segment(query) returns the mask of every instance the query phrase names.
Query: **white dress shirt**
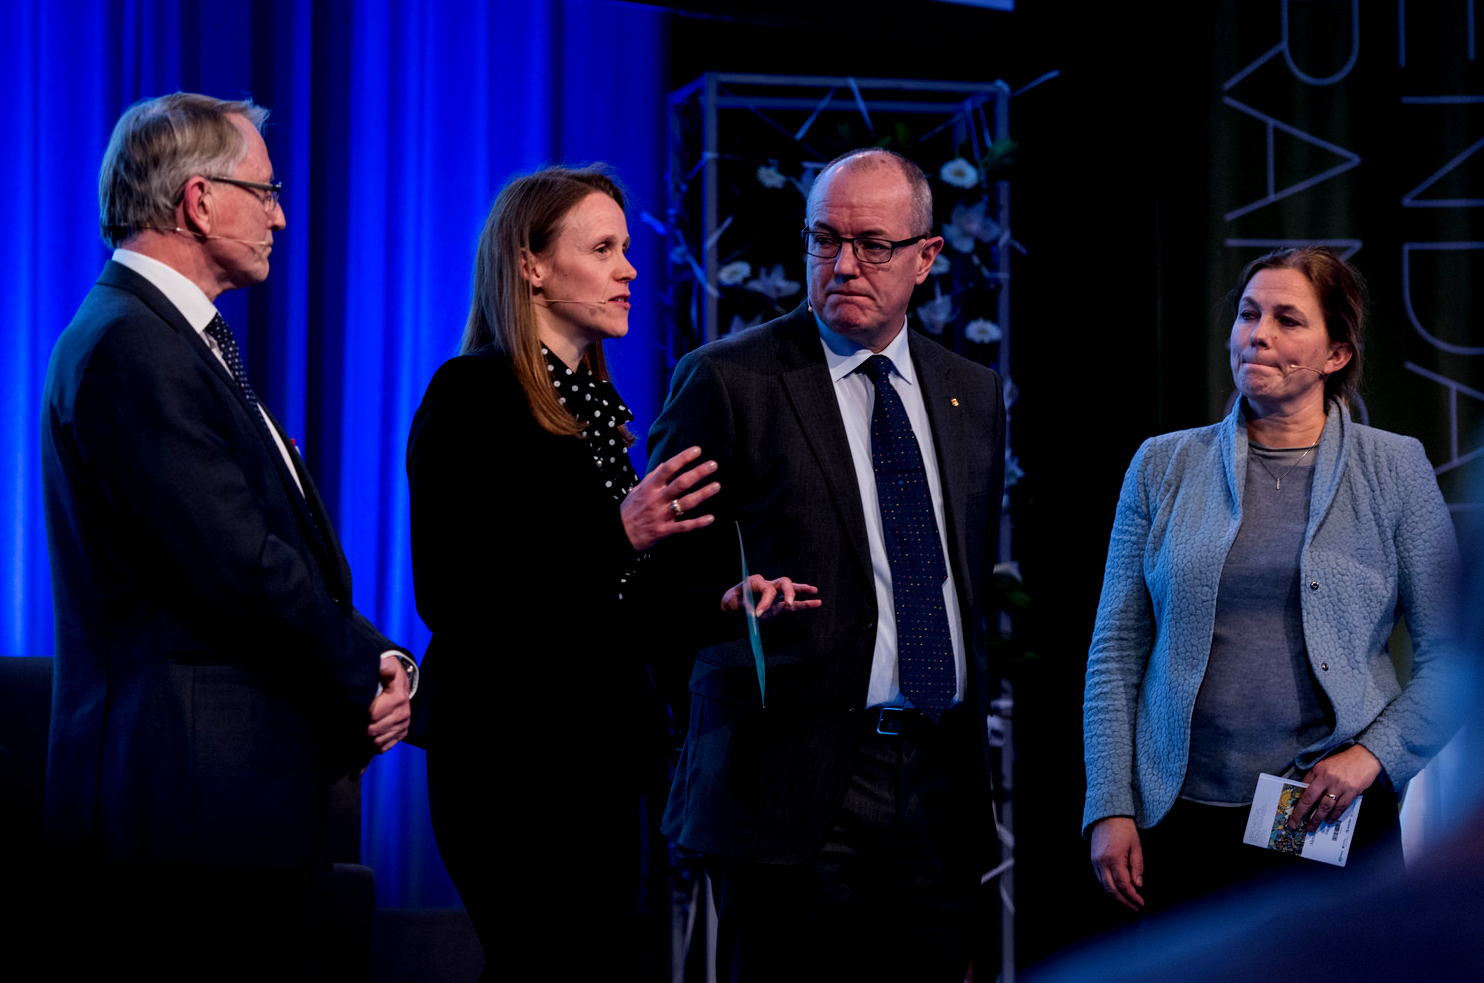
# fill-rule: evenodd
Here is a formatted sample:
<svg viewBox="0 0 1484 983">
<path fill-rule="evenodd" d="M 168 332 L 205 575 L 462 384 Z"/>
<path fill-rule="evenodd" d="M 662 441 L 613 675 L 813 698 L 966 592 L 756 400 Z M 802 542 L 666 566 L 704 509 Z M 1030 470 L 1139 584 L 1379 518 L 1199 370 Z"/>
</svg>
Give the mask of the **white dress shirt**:
<svg viewBox="0 0 1484 983">
<path fill-rule="evenodd" d="M 865 518 L 878 609 L 877 632 L 866 705 L 911 706 L 901 692 L 897 656 L 897 638 L 890 569 L 871 453 L 871 421 L 875 399 L 875 385 L 860 367 L 875 353 L 830 330 L 815 313 L 815 318 L 850 448 Z M 942 586 L 956 669 L 955 705 L 964 699 L 967 674 L 961 615 L 951 565 L 947 564 L 948 551 L 942 490 L 931 427 L 909 349 L 905 318 L 903 327 L 881 353 L 893 362 L 891 379 L 909 418 L 921 452 L 948 574 Z"/>
</svg>

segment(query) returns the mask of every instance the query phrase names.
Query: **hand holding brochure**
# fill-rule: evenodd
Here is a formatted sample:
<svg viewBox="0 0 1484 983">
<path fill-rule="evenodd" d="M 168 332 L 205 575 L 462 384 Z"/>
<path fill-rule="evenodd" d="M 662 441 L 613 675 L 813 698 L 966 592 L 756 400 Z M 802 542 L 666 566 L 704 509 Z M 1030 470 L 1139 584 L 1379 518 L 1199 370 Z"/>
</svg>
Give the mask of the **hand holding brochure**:
<svg viewBox="0 0 1484 983">
<path fill-rule="evenodd" d="M 750 578 L 739 521 L 736 525 L 739 542 L 739 553 L 741 557 L 741 565 L 743 604 L 750 644 L 754 657 L 760 692 L 760 704 L 765 707 L 766 677 L 764 657 L 761 645 L 755 599 L 750 586 Z"/>
<path fill-rule="evenodd" d="M 1308 784 L 1267 774 L 1260 774 L 1243 839 L 1243 843 L 1344 867 L 1348 856 L 1362 797 L 1358 795 L 1336 820 L 1322 824 L 1312 835 L 1302 828 L 1290 830 L 1287 824 Z"/>
</svg>

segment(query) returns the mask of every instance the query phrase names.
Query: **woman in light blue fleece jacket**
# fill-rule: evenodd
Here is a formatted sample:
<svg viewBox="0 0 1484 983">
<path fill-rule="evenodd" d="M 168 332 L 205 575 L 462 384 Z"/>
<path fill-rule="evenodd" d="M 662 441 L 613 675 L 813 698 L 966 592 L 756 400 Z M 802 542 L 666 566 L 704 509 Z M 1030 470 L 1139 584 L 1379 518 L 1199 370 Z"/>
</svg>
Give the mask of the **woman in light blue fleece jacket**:
<svg viewBox="0 0 1484 983">
<path fill-rule="evenodd" d="M 1083 825 L 1091 840 L 1093 866 L 1104 889 L 1131 910 L 1144 907 L 1144 862 L 1150 859 L 1149 901 L 1161 908 L 1285 863 L 1295 874 L 1316 875 L 1325 866 L 1242 845 L 1241 838 L 1258 773 L 1294 774 L 1309 783 L 1290 824 L 1310 829 L 1341 816 L 1357 794 L 1367 795 L 1351 855 L 1401 861 L 1394 792 L 1421 769 L 1452 733 L 1448 702 L 1451 596 L 1458 560 L 1452 524 L 1426 456 L 1417 440 L 1352 423 L 1347 410 L 1359 378 L 1364 293 L 1355 271 L 1325 247 L 1303 247 L 1265 255 L 1244 269 L 1230 344 L 1233 376 L 1241 397 L 1223 423 L 1148 439 L 1135 455 L 1120 492 L 1086 678 L 1084 724 L 1087 793 Z M 1405 616 L 1416 649 L 1411 680 L 1399 685 L 1386 645 L 1398 616 Z"/>
</svg>

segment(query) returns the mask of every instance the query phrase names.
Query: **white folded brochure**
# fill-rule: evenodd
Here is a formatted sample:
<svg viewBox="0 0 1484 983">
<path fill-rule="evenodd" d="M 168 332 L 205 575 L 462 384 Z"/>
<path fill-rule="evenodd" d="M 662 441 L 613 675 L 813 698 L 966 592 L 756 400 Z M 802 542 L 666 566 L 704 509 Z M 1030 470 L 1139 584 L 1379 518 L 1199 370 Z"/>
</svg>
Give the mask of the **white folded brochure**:
<svg viewBox="0 0 1484 983">
<path fill-rule="evenodd" d="M 1357 796 L 1335 821 L 1322 823 L 1314 833 L 1307 833 L 1302 825 L 1298 830 L 1290 830 L 1286 824 L 1308 784 L 1263 773 L 1259 777 L 1243 839 L 1244 843 L 1338 866 L 1345 866 L 1363 796 Z"/>
</svg>

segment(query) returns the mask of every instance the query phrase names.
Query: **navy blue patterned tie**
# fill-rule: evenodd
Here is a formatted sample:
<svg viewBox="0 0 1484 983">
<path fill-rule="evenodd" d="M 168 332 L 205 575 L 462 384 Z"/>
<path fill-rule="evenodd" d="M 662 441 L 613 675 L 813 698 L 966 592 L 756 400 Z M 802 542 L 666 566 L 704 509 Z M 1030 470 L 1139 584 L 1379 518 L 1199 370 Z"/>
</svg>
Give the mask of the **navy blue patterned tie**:
<svg viewBox="0 0 1484 983">
<path fill-rule="evenodd" d="M 242 359 L 233 332 L 218 312 L 204 330 L 216 341 L 222 353 L 223 358 L 249 406 L 249 413 L 258 429 L 272 447 L 278 446 L 270 433 L 265 415 L 259 405 L 259 400 L 247 378 Z"/>
<path fill-rule="evenodd" d="M 260 408 L 258 398 L 247 378 L 245 369 L 235 337 L 229 326 L 218 312 L 204 330 L 216 341 L 221 351 L 223 358 L 249 406 L 249 413 L 260 432 L 272 448 L 280 445 L 271 435 L 265 412 Z M 323 539 L 319 524 L 311 507 L 306 513 L 315 535 Z M 295 489 L 307 505 L 308 499 L 303 493 L 303 489 L 296 484 Z"/>
<path fill-rule="evenodd" d="M 876 395 L 871 425 L 872 457 L 892 584 L 893 602 L 898 640 L 898 668 L 901 689 L 913 705 L 937 721 L 956 696 L 956 669 L 943 591 L 947 573 L 938 527 L 919 446 L 904 406 L 889 377 L 893 364 L 886 356 L 874 355 L 861 368 L 874 382 Z"/>
<path fill-rule="evenodd" d="M 246 400 L 258 416 L 258 399 L 247 378 L 240 351 L 230 328 L 218 312 L 204 330 L 216 341 L 228 368 L 241 389 Z"/>
</svg>

